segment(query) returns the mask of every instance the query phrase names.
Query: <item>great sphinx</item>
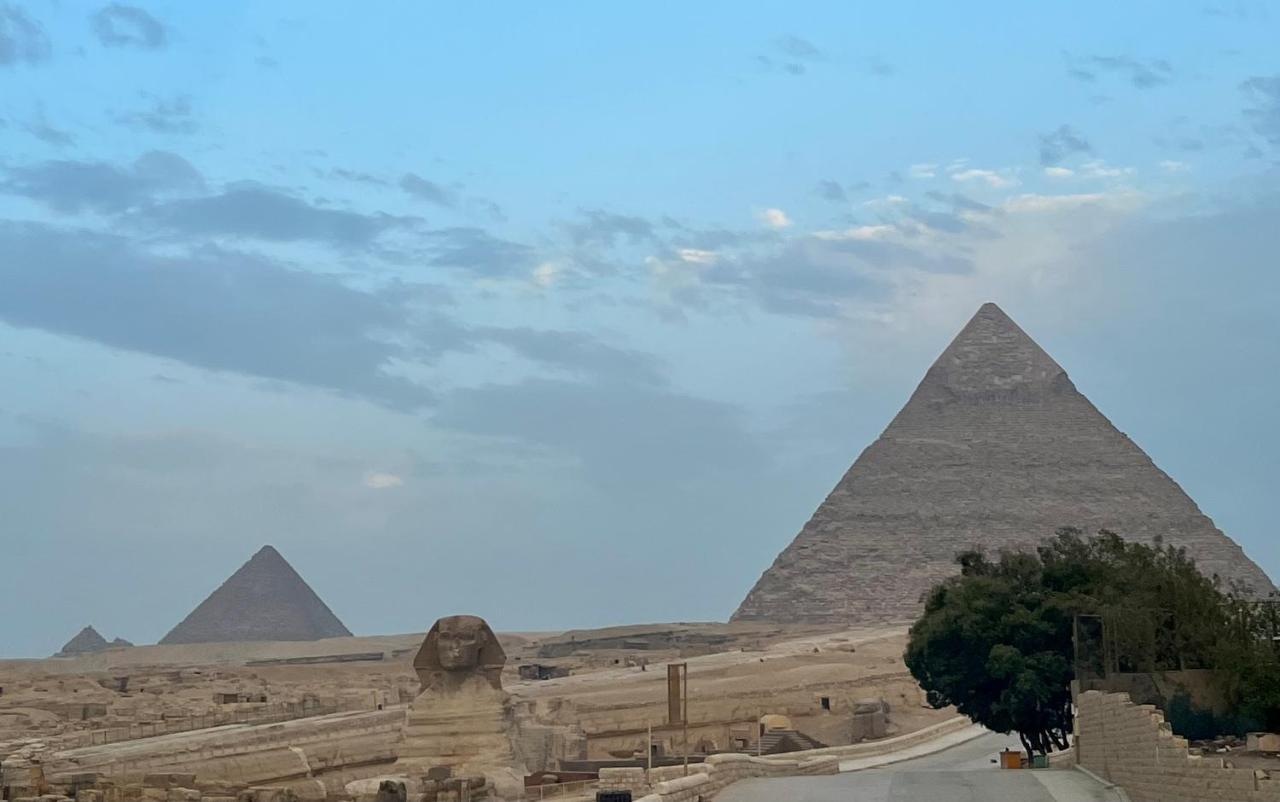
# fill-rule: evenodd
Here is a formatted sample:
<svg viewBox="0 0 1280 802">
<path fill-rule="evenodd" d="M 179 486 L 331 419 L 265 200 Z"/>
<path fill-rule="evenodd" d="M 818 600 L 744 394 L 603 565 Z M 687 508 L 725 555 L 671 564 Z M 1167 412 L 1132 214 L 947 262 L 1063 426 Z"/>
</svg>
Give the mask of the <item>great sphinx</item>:
<svg viewBox="0 0 1280 802">
<path fill-rule="evenodd" d="M 483 774 L 501 784 L 524 772 L 516 740 L 514 720 L 508 696 L 502 689 L 501 674 L 507 658 L 490 626 L 481 618 L 467 614 L 440 618 L 428 632 L 412 663 L 422 686 L 409 708 L 399 745 L 397 766 L 409 771 L 424 771 L 447 767 L 454 776 Z"/>
</svg>

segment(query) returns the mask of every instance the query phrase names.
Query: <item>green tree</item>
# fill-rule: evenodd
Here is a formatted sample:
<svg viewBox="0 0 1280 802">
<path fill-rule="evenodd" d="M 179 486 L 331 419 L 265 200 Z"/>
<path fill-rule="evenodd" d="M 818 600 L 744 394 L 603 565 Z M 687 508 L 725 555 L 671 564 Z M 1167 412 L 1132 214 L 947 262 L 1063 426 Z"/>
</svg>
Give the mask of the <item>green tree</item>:
<svg viewBox="0 0 1280 802">
<path fill-rule="evenodd" d="M 1280 731 L 1280 610 L 1274 600 L 1258 602 L 1234 592 L 1225 601 L 1226 625 L 1219 640 L 1214 662 L 1219 668 L 1217 676 L 1226 701 L 1234 712 L 1237 735 L 1249 730 Z"/>
<path fill-rule="evenodd" d="M 976 722 L 1000 733 L 1017 732 L 1028 755 L 1065 748 L 1071 727 L 1070 681 L 1074 678 L 1073 623 L 1076 615 L 1103 616 L 1112 630 L 1116 646 L 1106 656 L 1113 670 L 1148 670 L 1210 665 L 1218 657 L 1227 614 L 1225 599 L 1213 581 L 1201 575 L 1183 551 L 1157 543 L 1153 546 L 1128 542 L 1108 531 L 1085 539 L 1078 530 L 1063 529 L 1054 539 L 1032 552 L 1003 552 L 995 561 L 976 551 L 959 554 L 960 575 L 943 581 L 927 594 L 924 613 L 911 629 L 905 660 L 935 707 L 952 705 Z"/>
</svg>

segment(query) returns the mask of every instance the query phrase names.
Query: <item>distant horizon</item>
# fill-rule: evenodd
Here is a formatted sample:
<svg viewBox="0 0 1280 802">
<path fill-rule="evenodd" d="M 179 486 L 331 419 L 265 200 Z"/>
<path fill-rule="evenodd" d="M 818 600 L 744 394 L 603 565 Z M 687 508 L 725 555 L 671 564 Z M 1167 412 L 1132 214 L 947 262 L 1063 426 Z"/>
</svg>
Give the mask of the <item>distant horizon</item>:
<svg viewBox="0 0 1280 802">
<path fill-rule="evenodd" d="M 369 633 L 327 637 L 310 640 L 251 640 L 164 644 L 158 643 L 136 643 L 126 646 L 111 646 L 107 649 L 82 655 L 71 655 L 59 657 L 57 653 L 47 655 L 15 656 L 0 655 L 0 661 L 41 661 L 53 659 L 70 660 L 110 651 L 144 648 L 182 649 L 190 647 L 200 648 L 205 647 L 213 648 L 230 645 L 327 643 L 339 640 L 358 640 L 424 637 L 430 628 L 430 623 L 421 630 L 387 633 Z M 705 620 L 701 621 L 662 621 L 607 624 L 596 627 L 571 627 L 559 629 L 508 630 L 495 629 L 497 635 L 526 636 L 543 635 L 558 636 L 577 631 L 587 631 L 591 632 L 614 629 L 674 626 L 740 626 L 745 628 L 769 626 L 755 622 L 734 622 Z M 883 625 L 887 628 L 899 626 L 906 627 L 906 623 L 899 625 Z M 441 617 L 462 613 L 445 613 Z M 91 623 L 82 628 L 92 627 L 97 630 Z M 802 628 L 807 625 L 796 625 Z"/>
<path fill-rule="evenodd" d="M 359 634 L 355 631 L 349 635 L 339 635 L 310 639 L 281 639 L 275 640 L 267 639 L 184 642 L 166 644 L 159 642 L 162 638 L 153 643 L 134 642 L 129 646 L 123 646 L 118 648 L 127 648 L 143 646 L 171 646 L 175 647 L 190 646 L 200 646 L 208 644 L 225 644 L 238 643 L 242 644 L 255 643 L 307 643 L 336 640 L 346 638 L 398 637 L 416 634 L 417 630 L 396 633 L 375 633 Z M 573 627 L 537 628 L 528 630 L 514 629 L 509 630 L 505 629 L 495 628 L 495 631 L 513 634 L 519 634 L 529 632 L 565 632 L 582 629 L 591 630 L 633 626 L 659 626 L 665 624 L 730 624 L 734 623 L 727 617 L 723 620 L 681 621 L 677 620 L 605 624 L 585 627 Z M 271 543 L 264 543 L 253 551 L 251 555 L 230 575 L 218 583 L 210 592 L 210 595 L 220 590 L 242 570 L 264 554 L 273 554 L 281 559 L 292 569 L 292 565 L 286 556 Z M 989 306 L 995 307 L 1001 315 L 1005 314 L 994 301 L 987 301 L 982 303 L 975 315 Z M 324 600 L 322 596 L 311 587 L 305 576 L 298 575 L 331 611 L 332 609 Z M 465 611 L 443 612 L 438 617 L 456 614 L 460 614 Z M 960 337 L 960 330 L 956 334 L 944 349 L 949 346 L 951 342 Z M 92 627 L 97 631 L 93 624 L 87 624 L 83 629 Z M 425 633 L 430 626 L 429 624 L 420 631 Z M 17 658 L 20 659 L 48 659 L 35 657 L 33 658 Z M 745 621 L 739 623 L 750 624 L 757 622 Z M 202 605 L 209 597 L 205 597 L 200 603 Z M 907 622 L 903 622 L 901 626 L 907 626 Z M 114 634 L 113 638 L 123 637 Z M 1044 536 L 1050 537 L 1052 532 Z M 1246 557 L 1251 558 L 1246 551 Z M 1047 355 L 1052 359 L 1052 354 Z M 939 360 L 943 352 L 940 352 Z M 1085 534 L 1096 534 L 1091 532 Z M 334 615 L 338 615 L 335 610 Z M 337 617 L 341 621 L 341 616 Z M 179 625 L 175 624 L 175 628 Z"/>
<path fill-rule="evenodd" d="M 1280 576 L 1280 547 L 1270 503 L 1280 468 L 1277 361 L 1280 295 L 1280 13 L 1252 2 L 1156 9 L 1118 4 L 856 7 L 845 4 L 538 5 L 357 7 L 307 3 L 54 3 L 32 0 L 0 7 L 0 420 L 0 655 L 51 655 L 84 625 L 136 642 L 156 642 L 264 543 L 272 543 L 351 631 L 413 631 L 452 611 L 483 615 L 498 631 L 584 629 L 615 621 L 723 620 L 902 405 L 934 359 L 982 302 L 995 301 L 1067 370 L 1074 383 L 1272 577 Z"/>
</svg>

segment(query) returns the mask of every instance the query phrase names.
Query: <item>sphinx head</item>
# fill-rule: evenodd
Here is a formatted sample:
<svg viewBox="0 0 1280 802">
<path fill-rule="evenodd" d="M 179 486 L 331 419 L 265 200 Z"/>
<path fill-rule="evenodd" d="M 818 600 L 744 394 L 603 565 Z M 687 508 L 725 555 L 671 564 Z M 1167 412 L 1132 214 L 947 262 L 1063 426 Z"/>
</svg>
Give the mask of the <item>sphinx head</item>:
<svg viewBox="0 0 1280 802">
<path fill-rule="evenodd" d="M 490 627 L 481 617 L 467 615 L 443 617 L 432 626 L 414 660 L 414 667 L 425 689 L 459 682 L 470 676 L 481 676 L 497 689 L 501 687 L 500 676 L 506 657 Z"/>
</svg>

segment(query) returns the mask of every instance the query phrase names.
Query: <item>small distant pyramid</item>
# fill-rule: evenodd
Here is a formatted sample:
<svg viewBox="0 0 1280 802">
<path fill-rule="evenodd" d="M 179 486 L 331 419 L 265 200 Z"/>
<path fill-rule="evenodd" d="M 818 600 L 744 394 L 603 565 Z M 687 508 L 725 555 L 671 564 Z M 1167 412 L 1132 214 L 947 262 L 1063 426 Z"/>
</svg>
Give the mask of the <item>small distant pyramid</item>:
<svg viewBox="0 0 1280 802">
<path fill-rule="evenodd" d="M 989 551 L 1030 546 L 1071 525 L 1089 534 L 1105 528 L 1133 541 L 1148 542 L 1156 538 L 1186 549 L 1204 574 L 1244 584 L 1261 596 L 1274 589 L 1271 580 L 1131 439 L 1117 429 L 1073 384 L 1064 370 L 995 304 L 984 304 L 931 367 L 909 400 L 882 434 L 858 458 L 801 531 L 757 582 L 733 615 L 733 620 L 770 620 L 843 625 L 914 620 L 924 591 L 959 570 L 953 560 L 958 551 L 976 547 Z"/>
<path fill-rule="evenodd" d="M 160 641 L 162 645 L 194 643 L 245 641 L 307 641 L 348 636 L 352 634 L 276 549 L 267 544 L 242 566 Z"/>
<path fill-rule="evenodd" d="M 57 657 L 67 657 L 93 653 L 107 649 L 110 644 L 93 626 L 86 626 L 82 630 L 63 646 L 61 650 L 53 656 Z"/>
<path fill-rule="evenodd" d="M 131 642 L 118 637 L 109 642 L 92 626 L 86 626 L 79 633 L 63 646 L 53 657 L 71 657 L 133 646 Z"/>
</svg>

